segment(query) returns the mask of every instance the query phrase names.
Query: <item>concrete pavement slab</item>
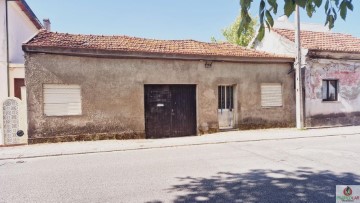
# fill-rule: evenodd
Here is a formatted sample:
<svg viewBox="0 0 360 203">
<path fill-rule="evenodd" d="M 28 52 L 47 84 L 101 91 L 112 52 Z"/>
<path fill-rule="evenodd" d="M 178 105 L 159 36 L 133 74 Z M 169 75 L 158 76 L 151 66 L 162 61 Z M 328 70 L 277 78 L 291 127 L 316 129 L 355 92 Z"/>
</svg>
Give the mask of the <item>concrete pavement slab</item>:
<svg viewBox="0 0 360 203">
<path fill-rule="evenodd" d="M 0 147 L 0 160 L 26 158 L 31 158 L 49 156 L 56 156 L 78 154 L 82 154 L 106 152 L 121 151 L 146 149 L 157 148 L 177 147 L 195 145 L 215 144 L 237 142 L 251 142 L 269 140 L 302 139 L 321 137 L 326 137 L 346 135 L 360 135 L 360 126 L 352 126 L 348 127 L 326 128 L 318 129 L 298 130 L 293 128 L 281 129 L 267 129 L 259 130 L 237 131 L 220 132 L 218 133 L 199 136 L 184 137 L 178 138 L 156 139 L 130 140 L 114 140 L 92 141 L 40 144 L 9 147 Z"/>
</svg>

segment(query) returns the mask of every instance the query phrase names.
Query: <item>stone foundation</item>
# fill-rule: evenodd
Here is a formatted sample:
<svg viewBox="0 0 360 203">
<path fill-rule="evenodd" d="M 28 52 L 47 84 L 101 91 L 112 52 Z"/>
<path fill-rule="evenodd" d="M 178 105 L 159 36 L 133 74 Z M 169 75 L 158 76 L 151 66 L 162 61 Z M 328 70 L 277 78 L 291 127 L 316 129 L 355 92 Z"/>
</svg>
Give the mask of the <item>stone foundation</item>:
<svg viewBox="0 0 360 203">
<path fill-rule="evenodd" d="M 295 121 L 287 121 L 289 122 L 281 121 L 269 121 L 264 119 L 258 118 L 246 118 L 241 122 L 239 123 L 238 128 L 241 130 L 263 129 L 274 128 L 286 128 L 295 127 L 296 125 Z"/>
<path fill-rule="evenodd" d="M 338 126 L 343 126 L 360 125 L 360 112 L 355 112 L 351 113 L 327 114 L 325 115 L 323 114 L 312 116 L 306 119 L 306 127 L 319 127 Z"/>
<path fill-rule="evenodd" d="M 143 133 L 104 133 L 102 134 L 90 134 L 70 135 L 59 136 L 47 137 L 39 137 L 29 138 L 28 143 L 30 144 L 51 143 L 67 142 L 80 141 L 86 141 L 107 140 L 117 140 L 138 139 L 145 139 L 145 134 Z"/>
</svg>

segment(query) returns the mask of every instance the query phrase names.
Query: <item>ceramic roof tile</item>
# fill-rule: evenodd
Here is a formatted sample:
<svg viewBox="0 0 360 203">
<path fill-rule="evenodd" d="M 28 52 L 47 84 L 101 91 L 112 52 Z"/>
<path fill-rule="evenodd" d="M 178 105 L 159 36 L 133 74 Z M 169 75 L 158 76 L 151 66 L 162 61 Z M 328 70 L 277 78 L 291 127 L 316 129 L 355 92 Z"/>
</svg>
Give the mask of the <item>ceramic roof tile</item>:
<svg viewBox="0 0 360 203">
<path fill-rule="evenodd" d="M 327 32 L 302 31 L 301 31 L 301 47 L 311 50 L 332 51 L 341 52 L 360 53 L 360 39 L 348 34 L 337 33 Z M 295 34 L 294 30 L 282 29 L 273 29 L 273 31 L 286 38 L 294 42 Z"/>
<path fill-rule="evenodd" d="M 60 48 L 88 49 L 103 50 L 109 50 L 130 52 L 147 53 L 172 54 L 181 55 L 189 55 L 212 56 L 248 57 L 277 58 L 288 58 L 290 57 L 272 54 L 226 43 L 209 43 L 190 40 L 161 40 L 149 39 L 125 36 L 114 36 L 92 35 L 81 35 L 42 31 L 23 46 L 33 47 Z"/>
</svg>

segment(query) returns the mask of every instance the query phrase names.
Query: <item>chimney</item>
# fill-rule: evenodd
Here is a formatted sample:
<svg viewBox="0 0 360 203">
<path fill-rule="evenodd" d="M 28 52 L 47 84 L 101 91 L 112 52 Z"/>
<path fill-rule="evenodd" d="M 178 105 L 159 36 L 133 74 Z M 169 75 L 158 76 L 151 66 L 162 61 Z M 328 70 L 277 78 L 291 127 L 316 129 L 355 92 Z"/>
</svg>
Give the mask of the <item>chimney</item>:
<svg viewBox="0 0 360 203">
<path fill-rule="evenodd" d="M 45 29 L 50 32 L 51 30 L 51 23 L 49 18 L 45 18 L 47 19 L 43 19 L 43 24 Z"/>
</svg>

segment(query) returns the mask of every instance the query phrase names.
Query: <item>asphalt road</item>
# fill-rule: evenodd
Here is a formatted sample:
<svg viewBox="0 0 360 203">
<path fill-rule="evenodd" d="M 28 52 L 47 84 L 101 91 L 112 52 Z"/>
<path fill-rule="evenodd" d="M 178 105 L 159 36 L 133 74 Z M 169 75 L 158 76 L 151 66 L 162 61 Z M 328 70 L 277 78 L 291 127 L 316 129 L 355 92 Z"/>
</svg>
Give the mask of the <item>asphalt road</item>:
<svg viewBox="0 0 360 203">
<path fill-rule="evenodd" d="M 335 202 L 335 186 L 341 184 L 360 185 L 360 135 L 348 135 L 334 137 L 312 138 L 289 140 L 248 142 L 244 143 L 230 143 L 130 151 L 40 158 L 11 160 L 0 161 L 0 202 L 202 202 Z"/>
</svg>

